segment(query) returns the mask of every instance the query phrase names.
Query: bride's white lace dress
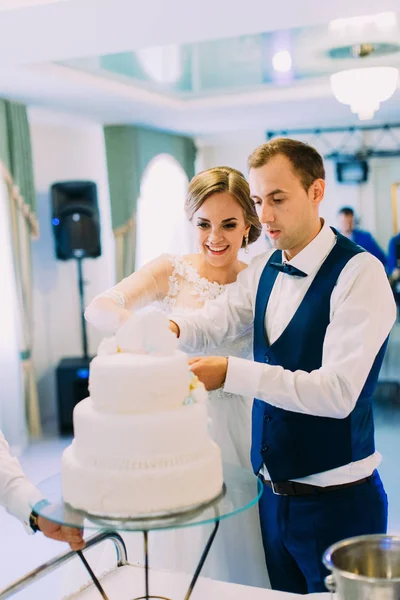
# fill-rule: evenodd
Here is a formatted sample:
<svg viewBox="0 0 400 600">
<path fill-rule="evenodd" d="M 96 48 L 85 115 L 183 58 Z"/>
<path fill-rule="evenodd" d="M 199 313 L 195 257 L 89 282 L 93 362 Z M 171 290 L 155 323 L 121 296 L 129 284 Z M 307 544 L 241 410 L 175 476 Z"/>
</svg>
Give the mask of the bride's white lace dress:
<svg viewBox="0 0 400 600">
<path fill-rule="evenodd" d="M 188 258 L 164 255 L 149 265 L 124 280 L 118 286 L 100 295 L 104 298 L 111 299 L 119 309 L 136 309 L 145 305 L 155 304 L 167 313 L 200 309 L 207 302 L 222 294 L 226 287 L 200 276 Z M 221 521 L 219 530 L 202 572 L 203 576 L 230 582 L 269 588 L 269 580 L 262 545 L 257 505 L 247 511 Z M 211 435 L 220 447 L 224 462 L 250 469 L 251 418 L 252 399 L 227 393 L 220 389 L 209 393 L 208 407 Z M 204 525 L 177 530 L 152 532 L 149 537 L 150 565 L 154 568 L 193 573 L 212 527 Z M 252 354 L 252 334 L 248 333 L 224 347 L 217 347 L 212 354 L 250 358 Z M 105 317 L 98 305 L 87 310 L 87 319 L 101 329 L 102 321 L 110 329 L 115 328 L 117 314 Z M 138 534 L 124 535 L 128 546 L 128 555 L 131 562 L 142 562 L 141 538 Z"/>
</svg>

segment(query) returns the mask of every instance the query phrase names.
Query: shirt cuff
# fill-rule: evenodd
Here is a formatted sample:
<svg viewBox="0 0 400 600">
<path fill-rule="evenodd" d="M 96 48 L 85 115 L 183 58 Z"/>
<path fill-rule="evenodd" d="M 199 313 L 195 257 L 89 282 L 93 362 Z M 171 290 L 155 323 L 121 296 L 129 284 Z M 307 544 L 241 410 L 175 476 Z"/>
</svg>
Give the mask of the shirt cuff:
<svg viewBox="0 0 400 600">
<path fill-rule="evenodd" d="M 33 532 L 29 525 L 29 519 L 33 506 L 38 502 L 44 499 L 43 494 L 39 492 L 39 490 L 29 482 L 26 482 L 15 490 L 13 496 L 10 500 L 8 512 L 14 516 L 23 523 L 27 533 L 32 534 Z"/>
<path fill-rule="evenodd" d="M 229 356 L 227 373 L 224 385 L 224 391 L 231 393 L 254 398 L 258 396 L 260 385 L 260 380 L 265 369 L 265 365 L 263 364 L 241 358 Z"/>
</svg>

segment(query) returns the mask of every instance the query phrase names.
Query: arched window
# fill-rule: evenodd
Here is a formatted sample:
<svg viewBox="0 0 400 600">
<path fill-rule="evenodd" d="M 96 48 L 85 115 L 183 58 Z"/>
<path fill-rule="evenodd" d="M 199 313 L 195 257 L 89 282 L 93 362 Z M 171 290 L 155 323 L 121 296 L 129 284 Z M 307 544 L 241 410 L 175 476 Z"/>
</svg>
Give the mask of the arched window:
<svg viewBox="0 0 400 600">
<path fill-rule="evenodd" d="M 136 269 L 163 253 L 178 254 L 185 254 L 193 251 L 190 241 L 190 226 L 187 221 L 184 211 L 184 205 L 188 184 L 188 179 L 183 169 L 177 161 L 170 155 L 163 154 L 155 157 L 149 164 L 143 176 L 141 184 L 141 194 L 138 202 L 137 219 Z"/>
</svg>

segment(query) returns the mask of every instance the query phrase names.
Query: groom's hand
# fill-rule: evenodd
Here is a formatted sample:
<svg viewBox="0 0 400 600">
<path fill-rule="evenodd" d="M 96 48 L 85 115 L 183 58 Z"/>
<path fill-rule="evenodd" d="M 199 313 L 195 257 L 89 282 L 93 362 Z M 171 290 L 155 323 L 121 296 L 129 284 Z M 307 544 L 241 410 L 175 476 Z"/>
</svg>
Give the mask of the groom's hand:
<svg viewBox="0 0 400 600">
<path fill-rule="evenodd" d="M 214 390 L 220 388 L 224 383 L 226 378 L 228 363 L 227 357 L 213 356 L 207 357 L 198 357 L 189 359 L 190 370 L 194 373 L 205 386 L 208 391 Z"/>
</svg>

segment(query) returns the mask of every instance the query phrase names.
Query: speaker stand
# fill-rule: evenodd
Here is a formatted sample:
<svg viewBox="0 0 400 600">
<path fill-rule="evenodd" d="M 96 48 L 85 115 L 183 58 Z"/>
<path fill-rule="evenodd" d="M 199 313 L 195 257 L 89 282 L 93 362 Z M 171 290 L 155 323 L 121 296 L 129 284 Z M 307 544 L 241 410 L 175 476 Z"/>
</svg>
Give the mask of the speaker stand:
<svg viewBox="0 0 400 600">
<path fill-rule="evenodd" d="M 79 295 L 80 303 L 81 325 L 82 345 L 83 353 L 83 357 L 86 361 L 89 358 L 88 353 L 87 332 L 86 327 L 86 321 L 84 315 L 85 308 L 84 301 L 84 285 L 82 265 L 83 257 L 76 257 L 78 272 L 78 279 Z"/>
</svg>

